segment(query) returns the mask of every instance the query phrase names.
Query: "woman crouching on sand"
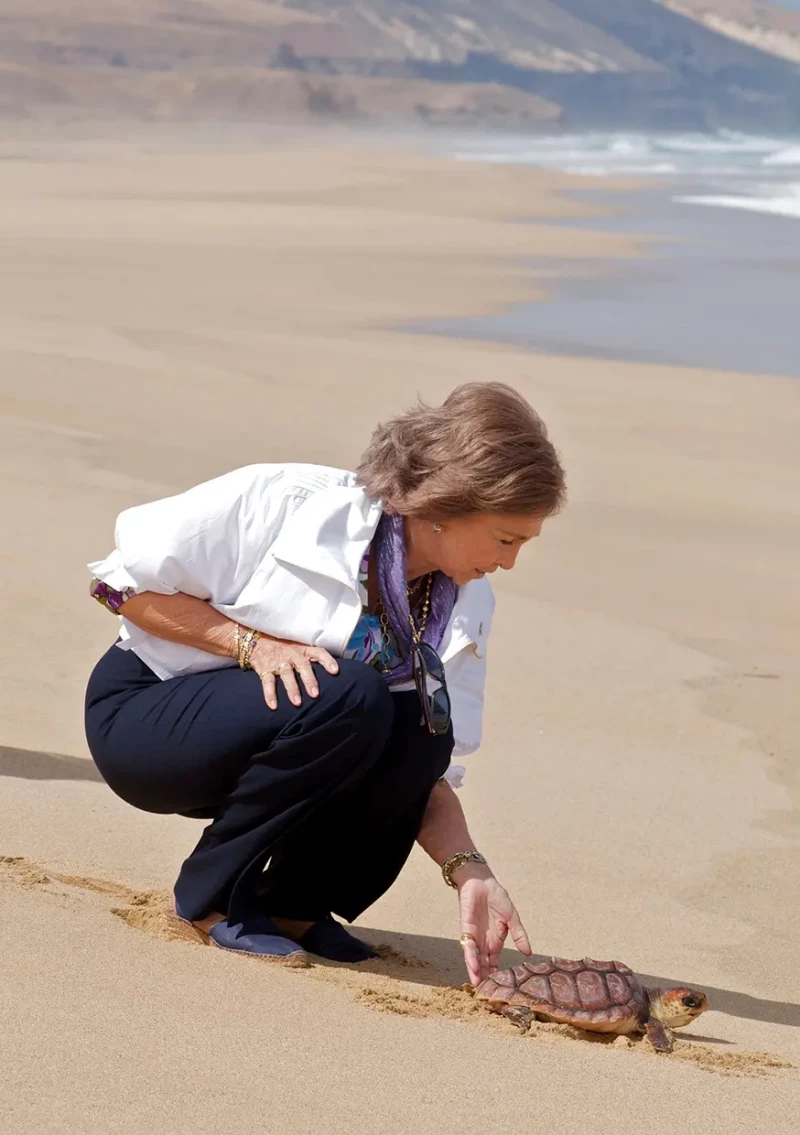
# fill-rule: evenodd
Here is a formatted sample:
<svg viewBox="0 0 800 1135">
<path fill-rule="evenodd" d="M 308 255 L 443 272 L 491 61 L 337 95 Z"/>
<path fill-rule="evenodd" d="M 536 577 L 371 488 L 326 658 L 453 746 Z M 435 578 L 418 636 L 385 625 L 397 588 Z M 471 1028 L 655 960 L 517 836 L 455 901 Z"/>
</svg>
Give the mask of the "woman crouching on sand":
<svg viewBox="0 0 800 1135">
<path fill-rule="evenodd" d="M 331 915 L 353 921 L 392 886 L 417 840 L 459 894 L 462 937 L 469 980 L 476 982 L 495 968 L 508 932 L 524 954 L 531 948 L 514 905 L 471 839 L 456 792 L 464 770 L 450 762 L 480 745 L 486 646 L 495 601 L 486 574 L 513 567 L 519 552 L 563 502 L 565 477 L 542 421 L 520 395 L 501 384 L 467 384 L 456 389 L 439 408 L 421 405 L 377 428 L 356 472 L 303 464 L 247 466 L 170 498 L 128 509 L 116 521 L 116 550 L 92 566 L 92 595 L 120 617 L 120 639 L 103 655 L 89 679 L 85 729 L 93 758 L 110 788 L 135 808 L 211 820 L 181 869 L 174 888 L 175 912 L 228 951 L 304 962 L 306 952 L 344 962 L 364 961 L 375 954 Z"/>
</svg>

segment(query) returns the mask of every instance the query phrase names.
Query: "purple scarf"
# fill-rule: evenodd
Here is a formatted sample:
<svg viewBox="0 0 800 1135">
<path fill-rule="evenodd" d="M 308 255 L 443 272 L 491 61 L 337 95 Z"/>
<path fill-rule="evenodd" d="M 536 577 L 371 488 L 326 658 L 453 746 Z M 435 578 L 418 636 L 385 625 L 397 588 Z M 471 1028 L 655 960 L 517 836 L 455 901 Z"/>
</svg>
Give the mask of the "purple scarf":
<svg viewBox="0 0 800 1135">
<path fill-rule="evenodd" d="M 393 683 L 413 678 L 412 639 L 409 619 L 410 609 L 406 585 L 406 560 L 403 517 L 384 512 L 378 525 L 374 539 L 375 555 L 380 596 L 400 650 L 402 662 L 385 677 Z M 452 579 L 438 570 L 433 576 L 429 614 L 421 640 L 438 650 L 455 604 L 457 588 Z"/>
</svg>

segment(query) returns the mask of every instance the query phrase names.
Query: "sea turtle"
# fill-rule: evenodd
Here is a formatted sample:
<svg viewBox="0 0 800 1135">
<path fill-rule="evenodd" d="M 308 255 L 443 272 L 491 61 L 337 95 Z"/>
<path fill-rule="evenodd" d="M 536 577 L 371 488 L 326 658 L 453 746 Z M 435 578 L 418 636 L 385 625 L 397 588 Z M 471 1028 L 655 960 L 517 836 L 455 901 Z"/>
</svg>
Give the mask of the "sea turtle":
<svg viewBox="0 0 800 1135">
<path fill-rule="evenodd" d="M 673 1047 L 672 1029 L 687 1025 L 707 1008 L 707 997 L 702 993 L 683 987 L 647 990 L 628 966 L 618 961 L 573 960 L 553 958 L 549 961 L 522 963 L 511 969 L 499 970 L 481 982 L 474 991 L 476 999 L 488 1002 L 490 1008 L 506 1016 L 526 1032 L 536 1019 L 568 1024 L 580 1029 L 612 1034 L 646 1033 L 657 1052 L 671 1052 Z"/>
</svg>

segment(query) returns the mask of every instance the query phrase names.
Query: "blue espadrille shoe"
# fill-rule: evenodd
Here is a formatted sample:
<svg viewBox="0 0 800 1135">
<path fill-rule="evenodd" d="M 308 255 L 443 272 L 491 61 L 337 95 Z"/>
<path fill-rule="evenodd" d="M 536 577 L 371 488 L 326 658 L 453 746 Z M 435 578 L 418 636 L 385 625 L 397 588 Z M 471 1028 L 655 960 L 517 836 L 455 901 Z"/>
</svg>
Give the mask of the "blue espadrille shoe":
<svg viewBox="0 0 800 1135">
<path fill-rule="evenodd" d="M 299 940 L 301 946 L 309 952 L 323 958 L 340 962 L 355 963 L 375 959 L 380 957 L 369 945 L 349 933 L 343 926 L 329 915 L 322 920 L 316 922 Z"/>
<path fill-rule="evenodd" d="M 184 916 L 176 901 L 175 912 L 179 919 L 191 925 L 206 937 L 208 941 L 219 948 L 252 956 L 278 961 L 296 966 L 306 966 L 310 964 L 305 950 L 301 945 L 283 936 L 271 920 L 266 915 L 257 913 L 234 925 L 224 918 L 206 930 Z"/>
</svg>

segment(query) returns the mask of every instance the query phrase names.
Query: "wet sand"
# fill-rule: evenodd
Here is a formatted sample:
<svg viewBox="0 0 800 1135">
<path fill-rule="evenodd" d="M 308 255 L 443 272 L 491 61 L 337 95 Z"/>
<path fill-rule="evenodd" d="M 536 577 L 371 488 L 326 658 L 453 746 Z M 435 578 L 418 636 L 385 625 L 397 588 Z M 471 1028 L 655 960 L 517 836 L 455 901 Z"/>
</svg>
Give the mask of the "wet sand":
<svg viewBox="0 0 800 1135">
<path fill-rule="evenodd" d="M 595 190 L 574 193 L 577 199 L 610 211 L 610 216 L 571 217 L 560 222 L 572 229 L 621 234 L 638 239 L 644 254 L 635 260 L 570 262 L 568 271 L 560 260 L 535 257 L 532 270 L 548 279 L 548 303 L 525 303 L 494 315 L 422 322 L 422 328 L 435 332 L 512 343 L 540 353 L 633 361 L 800 378 L 796 297 L 800 280 L 797 219 L 692 205 L 672 201 L 684 187 L 674 184 L 608 194 Z"/>
</svg>

